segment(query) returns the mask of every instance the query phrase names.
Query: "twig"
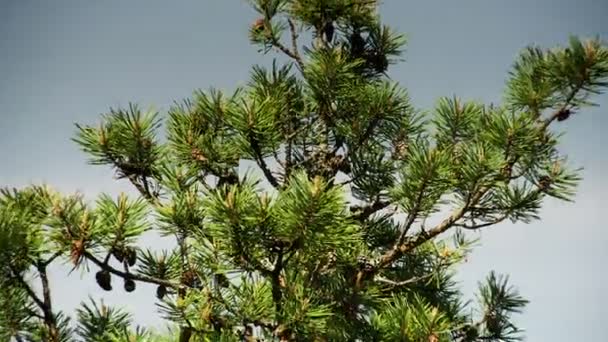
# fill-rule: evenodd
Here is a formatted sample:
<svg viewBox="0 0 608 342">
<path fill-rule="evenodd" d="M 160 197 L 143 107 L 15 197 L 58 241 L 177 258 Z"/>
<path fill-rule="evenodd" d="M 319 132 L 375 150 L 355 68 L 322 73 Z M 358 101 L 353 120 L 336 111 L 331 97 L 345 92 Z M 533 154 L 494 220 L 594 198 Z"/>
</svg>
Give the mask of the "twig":
<svg viewBox="0 0 608 342">
<path fill-rule="evenodd" d="M 273 35 L 272 34 L 271 40 L 271 44 L 280 50 L 285 54 L 295 60 L 298 65 L 303 69 L 304 65 L 300 57 L 286 47 Z"/>
<path fill-rule="evenodd" d="M 418 215 L 419 209 L 424 196 L 423 196 L 428 184 L 429 179 L 425 178 L 422 183 L 413 209 L 409 212 L 404 225 L 404 228 L 399 237 L 394 247 L 394 248 L 398 248 L 405 240 L 406 236 L 408 232 L 415 220 Z"/>
<path fill-rule="evenodd" d="M 359 221 L 363 221 L 378 211 L 388 207 L 391 203 L 387 201 L 376 200 L 375 202 L 370 205 L 363 207 L 364 208 L 353 206 L 355 207 L 351 207 L 351 211 L 360 211 L 359 213 L 351 216 L 352 219 Z"/>
<path fill-rule="evenodd" d="M 56 318 L 52 310 L 51 291 L 49 282 L 46 270 L 46 266 L 41 262 L 37 262 L 35 266 L 39 274 L 42 283 L 43 301 L 44 306 L 42 309 L 44 316 L 44 321 L 47 326 L 49 330 L 49 340 L 55 342 L 59 342 L 59 332 L 57 326 Z"/>
<path fill-rule="evenodd" d="M 57 251 L 50 257 L 46 261 L 42 262 L 42 264 L 45 268 L 47 266 L 55 260 L 55 259 L 63 254 L 63 251 Z"/>
<path fill-rule="evenodd" d="M 11 270 L 11 272 L 15 274 L 13 277 L 22 287 L 28 294 L 33 301 L 35 302 L 38 307 L 44 311 L 45 306 L 44 303 L 22 277 L 15 271 L 13 267 L 9 264 L 8 266 Z"/>
<path fill-rule="evenodd" d="M 479 224 L 469 225 L 462 223 L 461 224 L 455 223 L 454 226 L 457 227 L 470 230 L 475 230 L 497 224 L 507 219 L 508 215 L 506 214 L 505 214 L 496 219 L 495 220 Z"/>
<path fill-rule="evenodd" d="M 426 274 L 428 275 L 413 277 L 403 281 L 394 281 L 387 278 L 385 278 L 381 276 L 376 276 L 374 279 L 380 282 L 393 286 L 397 287 L 398 286 L 404 286 L 412 284 L 426 279 L 432 277 L 432 274 Z"/>
<path fill-rule="evenodd" d="M 304 64 L 299 53 L 297 41 L 298 37 L 298 33 L 297 33 L 295 25 L 291 18 L 288 18 L 288 22 L 290 29 L 291 35 L 292 49 L 294 57 L 297 63 L 303 72 L 304 66 Z"/>
<path fill-rule="evenodd" d="M 254 152 L 256 161 L 266 178 L 271 185 L 276 188 L 280 187 L 279 183 L 270 170 L 267 165 L 261 152 L 261 149 L 257 140 L 251 130 L 248 135 L 249 135 L 249 141 L 252 148 Z"/>
</svg>

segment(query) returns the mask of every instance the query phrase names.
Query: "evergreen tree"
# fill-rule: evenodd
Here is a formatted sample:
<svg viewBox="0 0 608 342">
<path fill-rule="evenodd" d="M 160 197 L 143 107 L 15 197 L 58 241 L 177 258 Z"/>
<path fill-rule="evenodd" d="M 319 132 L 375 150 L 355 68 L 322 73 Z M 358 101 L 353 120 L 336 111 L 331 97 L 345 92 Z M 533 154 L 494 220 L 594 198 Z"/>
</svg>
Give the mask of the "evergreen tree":
<svg viewBox="0 0 608 342">
<path fill-rule="evenodd" d="M 558 148 L 559 136 L 551 127 L 577 117 L 608 84 L 608 46 L 598 39 L 571 38 L 567 46 L 548 49 L 533 46 L 524 50 L 511 68 L 502 104 L 488 104 L 442 97 L 429 112 L 416 109 L 404 89 L 387 76 L 390 66 L 399 60 L 406 41 L 404 36 L 381 24 L 375 0 L 253 0 L 252 5 L 259 14 L 249 32 L 251 40 L 264 53 L 277 52 L 285 57 L 270 67 L 254 66 L 247 85 L 229 94 L 215 89 L 195 92 L 193 97 L 171 107 L 164 122 L 165 135 L 161 135 L 161 117 L 134 106 L 110 110 L 97 126 L 77 125 L 76 143 L 89 155 L 92 164 L 113 166 L 117 176 L 133 184 L 142 197 L 100 195 L 95 203 L 86 203 L 80 195 L 62 195 L 43 185 L 4 190 L 0 197 L 0 337 L 20 341 L 476 341 L 516 341 L 523 335 L 512 319 L 527 303 L 503 276 L 492 273 L 479 285 L 478 302 L 465 302 L 453 278 L 454 268 L 466 258 L 475 241 L 470 233 L 505 221 L 528 222 L 535 220 L 546 197 L 571 200 L 579 177 Z M 47 275 L 48 265 L 62 260 L 87 273 L 104 290 L 136 291 L 139 283 L 155 284 L 159 313 L 176 327 L 165 337 L 132 326 L 130 314 L 94 302 L 83 304 L 72 321 L 54 307 Z M 150 230 L 175 238 L 175 249 L 154 252 L 137 244 L 139 235 Z"/>
</svg>

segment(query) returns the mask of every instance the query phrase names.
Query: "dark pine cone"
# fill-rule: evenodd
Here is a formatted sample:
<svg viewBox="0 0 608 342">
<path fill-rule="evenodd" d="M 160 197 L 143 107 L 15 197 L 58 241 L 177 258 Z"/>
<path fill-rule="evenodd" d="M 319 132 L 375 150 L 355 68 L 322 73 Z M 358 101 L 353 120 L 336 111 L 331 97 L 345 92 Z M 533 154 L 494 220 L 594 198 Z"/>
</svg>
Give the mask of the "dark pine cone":
<svg viewBox="0 0 608 342">
<path fill-rule="evenodd" d="M 112 290 L 111 281 L 111 276 L 109 272 L 107 271 L 103 271 L 103 270 L 96 273 L 96 280 L 99 286 L 106 291 L 110 291 Z"/>
<path fill-rule="evenodd" d="M 557 116 L 557 121 L 559 121 L 560 122 L 565 120 L 568 119 L 571 113 L 572 112 L 568 109 L 564 109 L 559 112 Z"/>
<path fill-rule="evenodd" d="M 119 247 L 113 247 L 112 250 L 112 254 L 121 264 L 123 261 L 125 256 L 124 253 L 123 249 Z"/>
<path fill-rule="evenodd" d="M 351 55 L 355 58 L 361 58 L 365 50 L 365 41 L 361 36 L 361 35 L 358 31 L 354 31 L 356 32 L 353 32 L 350 38 L 351 50 Z"/>
<path fill-rule="evenodd" d="M 126 292 L 132 292 L 135 290 L 136 286 L 135 282 L 131 279 L 125 279 L 124 284 L 124 288 Z"/>
<path fill-rule="evenodd" d="M 126 258 L 127 262 L 130 267 L 134 266 L 137 260 L 137 253 L 135 249 L 131 247 L 130 247 L 126 249 Z"/>
<path fill-rule="evenodd" d="M 162 300 L 167 293 L 167 289 L 164 285 L 160 285 L 157 287 L 156 294 L 157 298 Z"/>
</svg>

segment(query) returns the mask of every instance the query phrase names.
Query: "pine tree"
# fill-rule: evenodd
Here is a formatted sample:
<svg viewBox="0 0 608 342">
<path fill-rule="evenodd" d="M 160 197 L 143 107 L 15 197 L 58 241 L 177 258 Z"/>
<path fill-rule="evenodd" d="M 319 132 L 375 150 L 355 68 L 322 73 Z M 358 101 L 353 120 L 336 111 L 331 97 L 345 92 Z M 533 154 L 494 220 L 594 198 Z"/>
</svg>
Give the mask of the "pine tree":
<svg viewBox="0 0 608 342">
<path fill-rule="evenodd" d="M 109 111 L 97 126 L 78 125 L 74 141 L 89 155 L 91 164 L 110 166 L 142 195 L 138 198 L 101 194 L 96 202 L 88 203 L 79 195 L 63 195 L 44 185 L 4 190 L 0 197 L 0 337 L 20 341 L 378 341 L 515 341 L 524 336 L 511 317 L 523 310 L 527 302 L 504 276 L 492 273 L 480 284 L 477 302 L 466 302 L 454 279 L 454 271 L 475 245 L 473 232 L 505 221 L 526 222 L 539 219 L 539 210 L 547 196 L 572 201 L 579 175 L 558 149 L 559 136 L 551 127 L 576 118 L 608 85 L 608 46 L 598 38 L 583 40 L 572 36 L 566 46 L 549 49 L 533 46 L 523 50 L 509 74 L 503 103 L 489 104 L 444 97 L 428 112 L 414 107 L 405 89 L 387 77 L 390 66 L 399 61 L 407 39 L 381 23 L 374 0 L 255 0 L 251 3 L 259 15 L 250 28 L 251 42 L 263 52 L 283 55 L 269 67 L 254 66 L 247 85 L 229 93 L 213 89 L 195 92 L 193 97 L 173 106 L 164 119 L 135 105 Z M 85 272 L 105 290 L 137 291 L 140 283 L 155 284 L 159 313 L 176 327 L 166 337 L 133 326 L 129 313 L 96 302 L 84 303 L 72 320 L 54 307 L 47 275 L 48 265 L 62 260 Z M 149 229 L 176 239 L 173 250 L 153 251 L 138 245 L 138 237 Z"/>
</svg>

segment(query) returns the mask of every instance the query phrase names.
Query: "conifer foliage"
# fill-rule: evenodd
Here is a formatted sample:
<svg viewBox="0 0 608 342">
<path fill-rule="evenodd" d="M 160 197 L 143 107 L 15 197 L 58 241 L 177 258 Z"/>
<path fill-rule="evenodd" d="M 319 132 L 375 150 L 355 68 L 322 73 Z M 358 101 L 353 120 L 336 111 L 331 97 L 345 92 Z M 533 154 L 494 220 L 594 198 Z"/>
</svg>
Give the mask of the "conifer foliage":
<svg viewBox="0 0 608 342">
<path fill-rule="evenodd" d="M 196 91 L 191 98 L 175 104 L 166 115 L 145 111 L 136 105 L 108 111 L 99 125 L 78 125 L 74 140 L 89 157 L 91 163 L 113 167 L 118 177 L 133 184 L 140 197 L 100 195 L 90 204 L 79 195 L 60 194 L 45 185 L 3 190 L 0 196 L 0 338 L 21 341 L 408 341 L 517 341 L 524 335 L 513 319 L 528 303 L 503 276 L 493 273 L 480 283 L 477 301 L 466 301 L 453 278 L 455 266 L 463 262 L 475 244 L 474 232 L 504 222 L 528 222 L 539 219 L 539 210 L 547 197 L 572 200 L 579 175 L 558 149 L 559 137 L 553 126 L 584 118 L 584 110 L 608 85 L 608 47 L 600 39 L 571 38 L 565 46 L 548 49 L 534 46 L 523 50 L 509 74 L 503 104 L 487 104 L 450 97 L 439 98 L 435 107 L 424 111 L 414 106 L 405 89 L 388 77 L 390 66 L 400 60 L 407 39 L 382 23 L 374 0 L 253 0 L 252 5 L 259 15 L 250 24 L 250 41 L 264 53 L 278 53 L 281 57 L 268 67 L 253 66 L 248 84 L 232 92 Z M 59 311 L 48 280 L 48 265 L 66 261 L 105 291 L 141 291 L 144 284 L 154 285 L 159 314 L 175 327 L 163 337 L 133 326 L 130 313 L 87 300 L 72 318 Z M 163 251 L 148 250 L 137 239 L 149 230 L 175 239 L 175 248 Z"/>
</svg>

